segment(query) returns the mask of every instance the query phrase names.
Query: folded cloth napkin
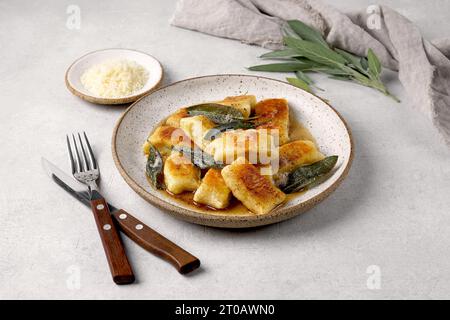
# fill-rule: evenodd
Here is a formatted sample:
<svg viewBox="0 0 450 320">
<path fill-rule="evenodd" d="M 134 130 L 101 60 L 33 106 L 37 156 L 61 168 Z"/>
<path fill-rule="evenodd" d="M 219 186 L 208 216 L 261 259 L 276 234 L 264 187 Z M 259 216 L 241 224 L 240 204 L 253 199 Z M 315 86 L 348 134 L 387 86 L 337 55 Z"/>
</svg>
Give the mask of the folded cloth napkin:
<svg viewBox="0 0 450 320">
<path fill-rule="evenodd" d="M 282 48 L 282 27 L 286 20 L 297 19 L 321 31 L 330 45 L 361 55 L 366 55 L 368 49 L 372 48 L 379 57 L 383 65 L 390 69 L 399 71 L 399 78 L 415 106 L 431 119 L 448 144 L 450 145 L 450 39 L 443 39 L 432 42 L 425 40 L 416 26 L 406 18 L 391 8 L 384 6 L 371 6 L 364 11 L 344 14 L 318 0 L 180 0 L 171 21 L 173 25 L 222 37 L 241 40 L 243 42 L 273 49 Z"/>
</svg>

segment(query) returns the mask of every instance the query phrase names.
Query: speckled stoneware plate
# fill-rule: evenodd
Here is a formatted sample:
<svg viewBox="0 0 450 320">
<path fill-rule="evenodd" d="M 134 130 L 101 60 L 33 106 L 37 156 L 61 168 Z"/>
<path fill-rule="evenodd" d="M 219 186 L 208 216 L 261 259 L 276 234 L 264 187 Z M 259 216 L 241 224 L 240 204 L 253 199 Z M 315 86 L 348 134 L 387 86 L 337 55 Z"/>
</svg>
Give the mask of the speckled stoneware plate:
<svg viewBox="0 0 450 320">
<path fill-rule="evenodd" d="M 114 130 L 112 141 L 112 151 L 115 164 L 127 183 L 141 196 L 154 205 L 181 219 L 194 223 L 211 226 L 231 228 L 251 227 L 269 224 L 285 220 L 307 210 L 325 198 L 335 190 L 348 173 L 353 157 L 353 144 L 350 130 L 338 112 L 320 99 L 311 94 L 284 82 L 262 77 L 243 75 L 213 75 L 184 80 L 164 87 L 142 98 L 129 107 L 119 120 Z M 339 160 L 331 176 L 321 184 L 291 199 L 268 214 L 260 215 L 249 213 L 234 216 L 225 210 L 221 211 L 207 212 L 174 199 L 164 192 L 156 190 L 148 183 L 145 174 L 145 166 L 146 160 L 142 153 L 141 147 L 150 132 L 164 119 L 181 107 L 208 101 L 220 100 L 227 96 L 246 94 L 254 94 L 258 100 L 269 98 L 286 98 L 290 104 L 290 117 L 295 117 L 312 133 L 320 150 L 326 155 L 339 155 Z"/>
<path fill-rule="evenodd" d="M 135 101 L 159 86 L 163 76 L 163 70 L 159 61 L 152 56 L 148 54 L 134 50 L 117 48 L 94 51 L 84 55 L 76 60 L 67 70 L 65 76 L 65 82 L 68 89 L 75 95 L 87 101 L 98 104 L 110 105 L 130 103 Z M 81 77 L 86 70 L 95 65 L 111 59 L 124 59 L 134 61 L 148 71 L 148 79 L 144 86 L 139 90 L 130 95 L 116 98 L 108 98 L 97 96 L 85 89 L 81 81 Z"/>
</svg>

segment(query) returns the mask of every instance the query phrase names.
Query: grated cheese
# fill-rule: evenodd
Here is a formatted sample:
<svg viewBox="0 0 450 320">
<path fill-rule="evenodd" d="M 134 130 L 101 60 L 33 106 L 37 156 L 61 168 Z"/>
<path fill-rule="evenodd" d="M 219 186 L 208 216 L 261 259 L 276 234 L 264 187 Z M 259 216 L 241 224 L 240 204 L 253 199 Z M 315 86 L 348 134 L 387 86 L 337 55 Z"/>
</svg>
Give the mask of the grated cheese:
<svg viewBox="0 0 450 320">
<path fill-rule="evenodd" d="M 148 79 L 148 72 L 140 65 L 133 61 L 123 59 L 108 60 L 93 66 L 84 72 L 81 77 L 81 81 L 86 90 L 97 96 L 108 98 L 116 98 L 128 96 L 143 88 Z"/>
</svg>

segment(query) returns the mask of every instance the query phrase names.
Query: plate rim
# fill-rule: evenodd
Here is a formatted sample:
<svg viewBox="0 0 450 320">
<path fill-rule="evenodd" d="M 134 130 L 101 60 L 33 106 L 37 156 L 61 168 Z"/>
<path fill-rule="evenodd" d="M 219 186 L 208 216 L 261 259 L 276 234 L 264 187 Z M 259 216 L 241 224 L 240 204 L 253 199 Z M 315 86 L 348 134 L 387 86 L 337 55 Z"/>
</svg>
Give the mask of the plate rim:
<svg viewBox="0 0 450 320">
<path fill-rule="evenodd" d="M 134 102 L 121 114 L 114 127 L 112 136 L 111 147 L 112 154 L 115 165 L 125 182 L 140 196 L 148 202 L 164 211 L 181 219 L 192 223 L 216 227 L 233 228 L 242 228 L 253 227 L 271 224 L 288 219 L 308 210 L 329 196 L 342 182 L 347 177 L 354 158 L 354 141 L 352 132 L 346 121 L 338 111 L 328 103 L 321 98 L 313 94 L 299 88 L 291 84 L 280 80 L 262 76 L 242 74 L 213 74 L 188 78 L 171 83 L 146 94 Z M 263 215 L 242 216 L 210 215 L 179 207 L 169 203 L 149 193 L 128 175 L 119 158 L 116 145 L 118 132 L 120 126 L 127 113 L 142 99 L 149 95 L 180 83 L 210 77 L 222 77 L 228 77 L 232 76 L 243 77 L 249 77 L 274 81 L 291 86 L 296 89 L 303 91 L 307 94 L 319 99 L 333 111 L 343 123 L 349 137 L 350 147 L 349 158 L 347 164 L 342 173 L 333 184 L 312 198 L 288 208 L 281 208 Z"/>
<path fill-rule="evenodd" d="M 65 73 L 65 84 L 68 90 L 74 95 L 86 101 L 97 104 L 102 105 L 111 105 L 124 104 L 133 102 L 137 102 L 137 100 L 146 95 L 151 93 L 154 89 L 159 88 L 164 76 L 164 70 L 159 60 L 154 57 L 154 56 L 142 51 L 134 49 L 123 48 L 117 47 L 112 48 L 106 48 L 92 51 L 84 54 L 73 61 L 67 69 Z M 70 72 L 75 64 L 87 56 L 100 52 L 111 50 L 121 50 L 132 51 L 148 56 L 156 61 L 161 71 L 161 74 L 156 84 L 145 91 L 134 95 L 122 98 L 106 98 L 98 97 L 82 93 L 73 86 L 71 84 L 68 78 Z"/>
</svg>

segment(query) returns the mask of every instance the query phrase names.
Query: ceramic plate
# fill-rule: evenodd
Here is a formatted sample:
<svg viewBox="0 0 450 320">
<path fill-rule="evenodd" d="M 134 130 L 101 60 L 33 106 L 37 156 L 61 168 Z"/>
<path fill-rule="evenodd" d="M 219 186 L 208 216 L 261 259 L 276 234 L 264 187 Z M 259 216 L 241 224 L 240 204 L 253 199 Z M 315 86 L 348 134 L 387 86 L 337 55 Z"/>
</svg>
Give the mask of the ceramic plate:
<svg viewBox="0 0 450 320">
<path fill-rule="evenodd" d="M 307 210 L 325 198 L 335 190 L 348 173 L 353 157 L 353 144 L 350 131 L 345 122 L 336 110 L 315 96 L 284 82 L 263 77 L 243 75 L 214 75 L 189 79 L 174 83 L 158 90 L 142 98 L 129 107 L 119 120 L 114 130 L 112 141 L 112 150 L 115 163 L 122 176 L 132 189 L 149 202 L 175 216 L 190 222 L 204 225 L 231 228 L 251 227 L 269 224 L 287 219 Z M 331 176 L 321 184 L 295 197 L 268 214 L 260 215 L 249 213 L 242 215 L 232 215 L 224 209 L 207 214 L 203 210 L 175 200 L 164 192 L 156 190 L 148 183 L 145 174 L 145 158 L 142 153 L 141 146 L 151 131 L 165 118 L 183 106 L 197 104 L 202 102 L 220 100 L 227 96 L 247 94 L 254 94 L 258 100 L 269 98 L 286 98 L 290 104 L 290 117 L 295 117 L 312 133 L 321 152 L 327 155 L 339 155 L 339 160 Z"/>
<path fill-rule="evenodd" d="M 121 104 L 133 102 L 157 87 L 161 82 L 163 74 L 163 70 L 158 60 L 148 54 L 133 50 L 116 48 L 118 49 L 108 49 L 91 52 L 77 59 L 68 69 L 65 76 L 66 87 L 75 95 L 87 101 L 98 104 Z M 86 90 L 82 84 L 80 79 L 83 73 L 92 66 L 111 59 L 126 59 L 134 61 L 139 64 L 148 71 L 149 78 L 143 88 L 131 95 L 118 98 L 106 98 L 94 95 L 90 92 Z"/>
</svg>

